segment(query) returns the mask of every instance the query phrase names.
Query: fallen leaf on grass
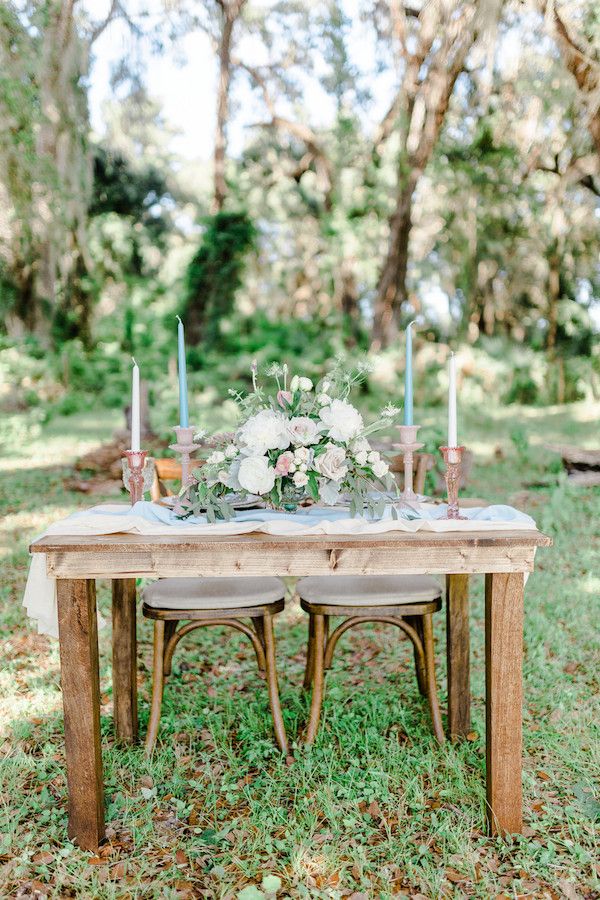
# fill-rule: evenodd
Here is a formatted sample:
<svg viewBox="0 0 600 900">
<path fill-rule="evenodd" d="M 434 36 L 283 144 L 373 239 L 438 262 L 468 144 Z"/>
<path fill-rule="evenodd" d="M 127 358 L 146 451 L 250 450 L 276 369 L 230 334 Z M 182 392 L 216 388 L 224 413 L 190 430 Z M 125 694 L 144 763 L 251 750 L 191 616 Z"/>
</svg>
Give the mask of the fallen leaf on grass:
<svg viewBox="0 0 600 900">
<path fill-rule="evenodd" d="M 543 770 L 538 770 L 537 769 L 536 774 L 540 779 L 544 781 L 548 781 L 551 780 L 551 775 L 550 775 L 546 772 Z"/>
<path fill-rule="evenodd" d="M 34 864 L 47 865 L 53 862 L 54 858 L 53 854 L 48 851 L 40 851 L 34 855 L 32 860 Z"/>
<path fill-rule="evenodd" d="M 467 880 L 466 876 L 451 868 L 447 868 L 445 871 L 445 875 L 448 880 L 453 883 L 457 884 Z"/>
</svg>

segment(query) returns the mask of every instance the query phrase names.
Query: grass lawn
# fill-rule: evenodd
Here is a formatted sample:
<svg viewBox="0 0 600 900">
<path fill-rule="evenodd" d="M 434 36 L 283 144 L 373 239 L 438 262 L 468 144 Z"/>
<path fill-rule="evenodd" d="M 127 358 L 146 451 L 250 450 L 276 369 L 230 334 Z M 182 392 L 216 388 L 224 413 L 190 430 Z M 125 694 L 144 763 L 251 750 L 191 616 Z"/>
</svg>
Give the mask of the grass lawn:
<svg viewBox="0 0 600 900">
<path fill-rule="evenodd" d="M 76 457 L 107 438 L 117 423 L 114 413 L 100 410 L 37 427 L 18 415 L 7 421 L 7 436 L 0 460 L 1 555 L 0 778 L 0 897 L 165 898 L 369 897 L 600 898 L 600 489 L 574 489 L 558 477 L 544 442 L 598 445 L 600 406 L 580 405 L 542 410 L 510 407 L 490 415 L 485 409 L 470 412 L 461 423 L 463 440 L 477 452 L 469 492 L 474 496 L 520 503 L 555 540 L 553 549 L 539 552 L 537 569 L 526 590 L 524 742 L 525 834 L 510 841 L 485 836 L 482 578 L 473 580 L 472 650 L 473 731 L 466 742 L 441 749 L 434 743 L 425 705 L 417 693 L 410 646 L 383 626 L 350 632 L 342 641 L 328 684 L 321 735 L 311 751 L 297 747 L 293 765 L 280 758 L 271 737 L 265 685 L 257 676 L 251 648 L 231 631 L 198 632 L 182 643 L 166 693 L 163 724 L 155 757 L 148 762 L 140 749 L 117 750 L 113 741 L 109 627 L 101 632 L 102 725 L 110 841 L 96 858 L 79 850 L 66 840 L 66 799 L 57 642 L 35 634 L 21 609 L 29 540 L 55 519 L 91 503 L 88 496 L 67 491 L 62 483 Z M 293 600 L 276 622 L 282 695 L 288 733 L 293 736 L 306 716 L 307 704 L 300 694 L 306 635 L 305 616 Z M 142 731 L 148 715 L 151 628 L 140 622 L 139 687 Z M 436 630 L 441 700 L 445 703 L 444 617 L 439 615 Z M 430 429 L 443 423 L 443 411 L 430 411 L 422 421 Z M 108 584 L 99 583 L 99 606 L 108 612 Z M 546 480 L 557 483 L 526 490 L 524 484 Z"/>
</svg>

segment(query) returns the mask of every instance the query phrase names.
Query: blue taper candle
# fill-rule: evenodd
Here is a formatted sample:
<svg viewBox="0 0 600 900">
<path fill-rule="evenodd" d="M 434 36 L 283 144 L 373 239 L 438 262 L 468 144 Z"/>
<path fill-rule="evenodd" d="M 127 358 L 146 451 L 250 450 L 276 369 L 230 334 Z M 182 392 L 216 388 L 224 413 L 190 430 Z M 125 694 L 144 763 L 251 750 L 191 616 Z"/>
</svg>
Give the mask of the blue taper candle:
<svg viewBox="0 0 600 900">
<path fill-rule="evenodd" d="M 405 375 L 404 406 L 404 425 L 413 425 L 413 382 L 412 359 L 412 329 L 413 321 L 406 327 L 406 352 Z"/>
<path fill-rule="evenodd" d="M 188 412 L 188 403 L 187 384 L 186 361 L 185 349 L 184 326 L 179 316 L 177 316 L 178 322 L 178 365 L 179 387 L 179 395 L 180 427 L 188 427 L 189 423 Z"/>
</svg>

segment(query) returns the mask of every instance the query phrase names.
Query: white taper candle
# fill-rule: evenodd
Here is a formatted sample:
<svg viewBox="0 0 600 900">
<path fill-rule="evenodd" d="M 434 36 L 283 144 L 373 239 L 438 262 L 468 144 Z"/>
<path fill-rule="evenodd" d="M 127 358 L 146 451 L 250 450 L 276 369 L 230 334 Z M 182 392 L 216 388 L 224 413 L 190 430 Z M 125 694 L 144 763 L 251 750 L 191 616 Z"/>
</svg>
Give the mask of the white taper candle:
<svg viewBox="0 0 600 900">
<path fill-rule="evenodd" d="M 140 451 L 140 387 L 139 368 L 134 358 L 132 357 L 133 361 L 132 380 L 131 418 L 131 450 Z"/>
<path fill-rule="evenodd" d="M 449 362 L 449 378 L 448 401 L 448 447 L 458 447 L 457 434 L 457 408 L 456 385 L 456 359 L 454 353 L 452 353 Z"/>
</svg>

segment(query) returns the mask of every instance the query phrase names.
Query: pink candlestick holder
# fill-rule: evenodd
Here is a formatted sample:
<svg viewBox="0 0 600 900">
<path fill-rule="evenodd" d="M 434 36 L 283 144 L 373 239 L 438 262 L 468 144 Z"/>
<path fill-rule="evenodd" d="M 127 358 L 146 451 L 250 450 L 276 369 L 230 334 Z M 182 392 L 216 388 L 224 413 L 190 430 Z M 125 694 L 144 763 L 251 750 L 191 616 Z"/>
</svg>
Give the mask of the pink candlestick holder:
<svg viewBox="0 0 600 900">
<path fill-rule="evenodd" d="M 467 518 L 460 514 L 458 496 L 462 462 L 462 456 L 465 450 L 465 446 L 455 447 L 442 446 L 440 448 L 444 461 L 446 467 L 445 478 L 447 490 L 447 514 L 445 518 L 455 520 Z"/>
<path fill-rule="evenodd" d="M 425 445 L 417 441 L 417 433 L 420 427 L 417 425 L 398 425 L 400 436 L 400 442 L 394 446 L 401 451 L 403 455 L 404 477 L 404 488 L 399 497 L 403 500 L 414 501 L 422 498 L 413 491 L 413 471 L 414 453 Z"/>
<path fill-rule="evenodd" d="M 176 442 L 169 447 L 181 455 L 182 477 L 182 488 L 186 488 L 192 484 L 194 480 L 191 474 L 191 455 L 199 449 L 197 445 L 193 442 L 193 437 L 196 430 L 196 426 L 175 426 L 176 438 Z"/>
<path fill-rule="evenodd" d="M 139 450 L 125 450 L 124 453 L 126 458 L 122 459 L 123 481 L 126 488 L 130 493 L 131 501 L 132 506 L 139 501 L 143 500 L 145 491 L 149 490 L 151 485 L 154 472 L 154 462 L 152 458 L 147 459 L 147 451 Z"/>
</svg>

